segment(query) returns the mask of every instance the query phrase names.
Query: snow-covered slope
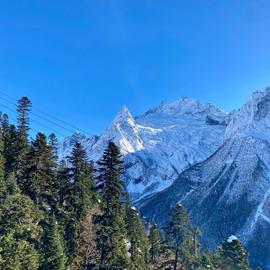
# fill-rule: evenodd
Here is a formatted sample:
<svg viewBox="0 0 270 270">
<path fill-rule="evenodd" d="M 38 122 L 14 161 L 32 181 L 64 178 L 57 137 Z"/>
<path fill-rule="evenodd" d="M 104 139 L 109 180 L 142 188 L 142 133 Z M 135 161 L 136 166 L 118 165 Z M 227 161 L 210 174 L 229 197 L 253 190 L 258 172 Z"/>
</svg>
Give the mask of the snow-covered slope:
<svg viewBox="0 0 270 270">
<path fill-rule="evenodd" d="M 120 148 L 125 160 L 126 167 L 126 171 L 124 176 L 128 185 L 128 189 L 135 198 L 141 197 L 163 189 L 171 185 L 181 172 L 185 169 L 196 163 L 205 159 L 218 148 L 223 138 L 228 117 L 226 113 L 212 105 L 208 104 L 204 104 L 192 99 L 183 98 L 173 103 L 167 104 L 162 103 L 160 106 L 150 110 L 144 114 L 134 118 L 126 107 L 123 107 L 110 125 L 99 137 L 95 136 L 88 138 L 78 134 L 66 139 L 60 147 L 60 156 L 63 157 L 70 153 L 72 142 L 79 140 L 86 147 L 90 159 L 95 161 L 100 158 L 107 145 L 110 140 L 114 141 Z"/>
<path fill-rule="evenodd" d="M 210 157 L 204 161 L 193 166 L 182 173 L 170 187 L 156 194 L 150 195 L 140 200 L 139 205 L 142 214 L 149 219 L 156 219 L 161 225 L 167 219 L 169 209 L 179 202 L 187 207 L 194 222 L 201 227 L 204 233 L 204 246 L 213 249 L 225 239 L 231 235 L 236 235 L 244 242 L 250 253 L 252 266 L 260 266 L 264 269 L 270 269 L 270 248 L 269 244 L 270 236 L 270 132 L 270 88 L 255 92 L 244 106 L 239 110 L 232 113 L 226 129 L 222 146 Z"/>
<path fill-rule="evenodd" d="M 58 150 L 59 160 L 65 160 L 71 153 L 73 146 L 76 142 L 81 142 L 87 151 L 88 152 L 90 152 L 93 146 L 97 141 L 99 137 L 94 135 L 92 136 L 88 136 L 81 134 L 78 132 L 70 136 L 66 138 L 65 138 L 63 142 L 59 143 Z"/>
</svg>

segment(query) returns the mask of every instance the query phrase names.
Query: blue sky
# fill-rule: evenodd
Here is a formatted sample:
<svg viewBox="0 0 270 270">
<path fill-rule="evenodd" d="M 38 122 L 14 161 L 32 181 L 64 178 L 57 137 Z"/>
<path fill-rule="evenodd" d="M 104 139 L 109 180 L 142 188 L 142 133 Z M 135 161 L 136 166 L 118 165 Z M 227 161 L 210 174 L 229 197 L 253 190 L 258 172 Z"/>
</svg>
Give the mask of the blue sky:
<svg viewBox="0 0 270 270">
<path fill-rule="evenodd" d="M 183 96 L 199 99 L 204 102 L 211 102 L 227 110 L 240 107 L 254 90 L 270 85 L 270 34 L 270 0 L 228 0 L 224 1 L 212 0 L 102 0 L 96 1 L 92 0 L 18 1 L 0 0 L 0 90 L 15 98 L 25 95 L 29 96 L 36 107 L 67 121 L 92 133 L 99 133 L 108 125 L 122 105 L 126 104 L 134 115 L 139 114 L 151 107 L 158 105 L 162 100 L 173 101 Z M 65 133 L 56 127 L 58 132 Z"/>
</svg>

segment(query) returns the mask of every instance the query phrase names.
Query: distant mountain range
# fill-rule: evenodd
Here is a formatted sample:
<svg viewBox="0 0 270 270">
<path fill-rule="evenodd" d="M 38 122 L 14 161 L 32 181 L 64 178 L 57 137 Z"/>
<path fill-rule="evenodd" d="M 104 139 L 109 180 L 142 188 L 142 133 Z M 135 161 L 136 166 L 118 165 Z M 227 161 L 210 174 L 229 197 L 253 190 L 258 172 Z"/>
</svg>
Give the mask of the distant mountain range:
<svg viewBox="0 0 270 270">
<path fill-rule="evenodd" d="M 226 113 L 212 104 L 203 104 L 195 100 L 183 98 L 173 103 L 161 105 L 141 115 L 134 118 L 125 106 L 111 124 L 100 136 L 86 137 L 78 133 L 66 138 L 59 148 L 60 158 L 68 155 L 74 142 L 79 140 L 86 147 L 90 159 L 95 161 L 100 158 L 109 140 L 113 140 L 120 148 L 125 160 L 126 170 L 124 177 L 127 182 L 127 186 L 143 216 L 150 220 L 155 219 L 161 226 L 167 220 L 169 211 L 175 204 L 180 202 L 188 209 L 194 223 L 200 226 L 204 234 L 202 241 L 205 248 L 213 249 L 225 239 L 231 235 L 237 235 L 244 243 L 250 252 L 252 265 L 260 266 L 270 270 L 270 121 L 270 88 L 254 92 L 246 104 L 241 109 Z"/>
</svg>

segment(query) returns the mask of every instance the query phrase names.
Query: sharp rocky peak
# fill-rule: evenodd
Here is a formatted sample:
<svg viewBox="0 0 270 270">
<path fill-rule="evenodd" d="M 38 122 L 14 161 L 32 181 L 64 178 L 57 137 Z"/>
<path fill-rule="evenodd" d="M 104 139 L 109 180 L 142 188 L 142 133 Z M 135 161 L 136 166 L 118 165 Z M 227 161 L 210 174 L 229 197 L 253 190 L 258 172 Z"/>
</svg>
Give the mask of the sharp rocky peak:
<svg viewBox="0 0 270 270">
<path fill-rule="evenodd" d="M 225 135 L 225 140 L 231 137 L 239 136 L 243 136 L 250 135 L 261 139 L 265 139 L 269 141 L 270 135 L 270 87 L 265 88 L 267 89 L 255 91 L 251 96 L 247 102 L 242 108 L 231 113 L 231 118 L 226 130 Z"/>
<path fill-rule="evenodd" d="M 134 121 L 133 117 L 130 112 L 126 105 L 124 105 L 121 110 L 120 110 L 116 116 L 113 121 L 113 124 L 127 122 L 133 123 Z"/>
</svg>

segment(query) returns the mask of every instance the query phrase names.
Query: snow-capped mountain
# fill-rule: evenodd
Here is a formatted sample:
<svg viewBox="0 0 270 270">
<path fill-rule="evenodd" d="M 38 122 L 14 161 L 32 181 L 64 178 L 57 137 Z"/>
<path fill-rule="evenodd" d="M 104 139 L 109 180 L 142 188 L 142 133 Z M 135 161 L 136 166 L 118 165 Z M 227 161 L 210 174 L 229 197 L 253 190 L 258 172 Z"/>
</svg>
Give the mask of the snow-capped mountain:
<svg viewBox="0 0 270 270">
<path fill-rule="evenodd" d="M 98 160 L 107 146 L 108 142 L 112 140 L 119 146 L 125 161 L 126 167 L 126 171 L 124 177 L 127 181 L 128 189 L 135 199 L 154 192 L 162 190 L 171 185 L 181 172 L 185 169 L 196 163 L 205 159 L 217 149 L 222 141 L 228 119 L 228 115 L 223 111 L 212 105 L 208 104 L 203 104 L 195 100 L 183 98 L 173 103 L 167 104 L 163 103 L 159 106 L 150 110 L 143 114 L 134 118 L 126 107 L 123 107 L 106 130 L 99 136 L 86 137 L 77 133 L 67 139 L 60 145 L 59 150 L 60 158 L 67 156 L 70 152 L 74 141 L 80 141 L 86 148 L 90 159 L 94 161 Z"/>
<path fill-rule="evenodd" d="M 250 253 L 252 266 L 260 266 L 264 269 L 270 269 L 270 248 L 269 244 L 270 234 L 270 129 L 270 88 L 255 92 L 244 106 L 240 109 L 231 113 L 229 122 L 226 128 L 222 146 L 208 158 L 184 171 L 170 187 L 156 194 L 150 195 L 140 200 L 139 205 L 141 213 L 149 219 L 155 219 L 161 224 L 165 222 L 168 217 L 169 210 L 177 203 L 181 203 L 187 207 L 194 223 L 202 228 L 204 235 L 203 243 L 206 248 L 214 249 L 223 240 L 231 235 L 235 235 L 243 241 Z"/>
</svg>

